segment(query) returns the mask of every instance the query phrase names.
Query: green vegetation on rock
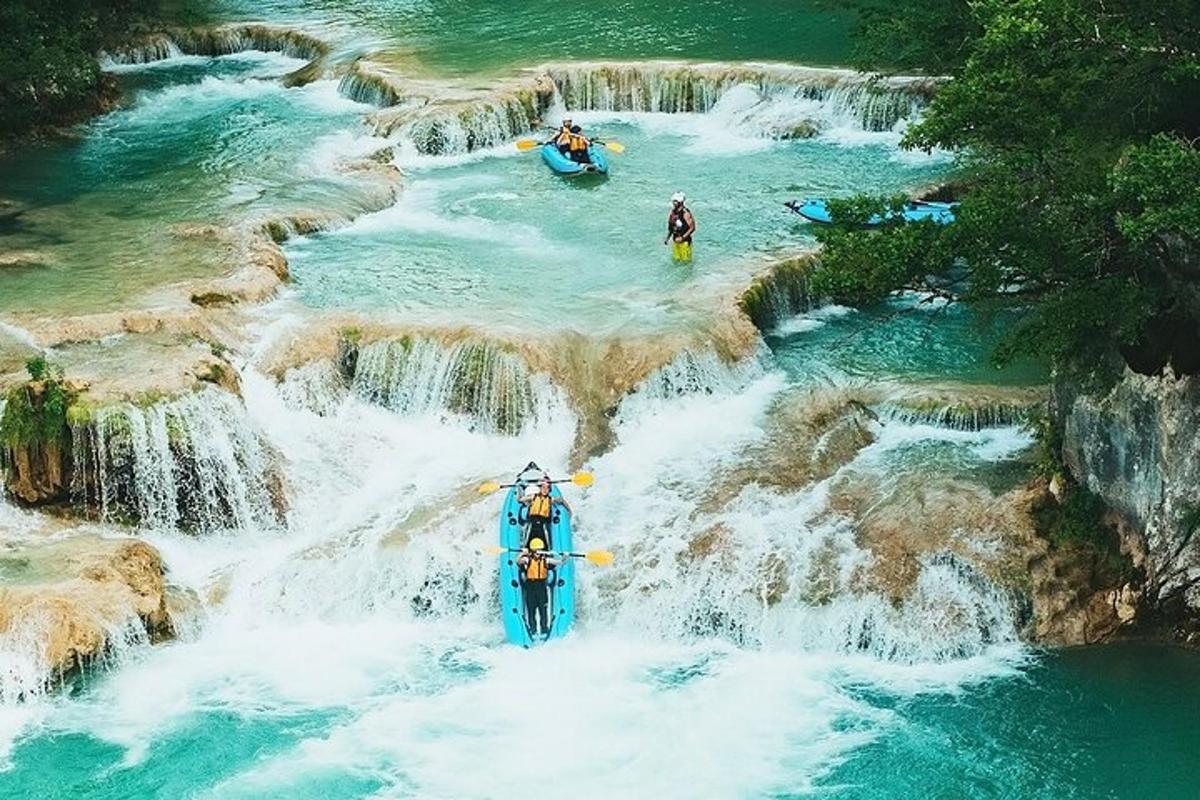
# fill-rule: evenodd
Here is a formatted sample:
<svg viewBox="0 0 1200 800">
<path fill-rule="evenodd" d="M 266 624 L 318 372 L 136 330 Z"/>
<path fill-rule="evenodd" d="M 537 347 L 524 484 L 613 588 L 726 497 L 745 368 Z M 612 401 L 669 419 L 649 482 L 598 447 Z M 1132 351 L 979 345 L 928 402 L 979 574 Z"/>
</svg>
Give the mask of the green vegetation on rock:
<svg viewBox="0 0 1200 800">
<path fill-rule="evenodd" d="M 825 249 L 814 289 L 846 302 L 867 303 L 903 287 L 1020 311 L 1020 320 L 994 354 L 1001 363 L 1023 354 L 1047 359 L 1062 371 L 1087 379 L 1110 379 L 1123 358 L 1133 369 L 1151 374 L 1170 362 L 1177 373 L 1199 373 L 1200 286 L 1197 254 L 1200 250 L 1200 103 L 1200 4 L 1186 0 L 1147 3 L 1140 0 L 928 0 L 912 3 L 847 0 L 861 14 L 857 56 L 863 64 L 929 69 L 952 77 L 940 86 L 923 119 L 906 131 L 905 146 L 920 149 L 942 148 L 961 154 L 966 186 L 955 225 L 894 223 L 869 231 L 859 225 L 868 215 L 895 207 L 903 198 L 861 197 L 833 208 L 840 224 L 818 231 Z"/>
<path fill-rule="evenodd" d="M 761 330 L 767 330 L 782 317 L 806 309 L 810 300 L 810 276 L 814 262 L 811 257 L 803 256 L 775 264 L 771 270 L 757 277 L 741 295 L 738 301 L 739 309 Z"/>
<path fill-rule="evenodd" d="M 47 362 L 45 358 L 39 356 L 29 360 L 26 365 L 31 379 L 28 383 L 14 387 L 8 392 L 3 414 L 0 418 L 0 441 L 8 451 L 61 442 L 68 433 L 68 412 L 77 394 L 64 383 L 61 367 Z"/>
<path fill-rule="evenodd" d="M 160 20 L 196 20 L 196 7 L 186 0 L 58 0 L 6 0 L 0 4 L 0 27 L 4 40 L 0 52 L 0 137 L 19 134 L 33 127 L 74 122 L 102 109 L 109 93 L 96 59 L 97 52 Z"/>
</svg>

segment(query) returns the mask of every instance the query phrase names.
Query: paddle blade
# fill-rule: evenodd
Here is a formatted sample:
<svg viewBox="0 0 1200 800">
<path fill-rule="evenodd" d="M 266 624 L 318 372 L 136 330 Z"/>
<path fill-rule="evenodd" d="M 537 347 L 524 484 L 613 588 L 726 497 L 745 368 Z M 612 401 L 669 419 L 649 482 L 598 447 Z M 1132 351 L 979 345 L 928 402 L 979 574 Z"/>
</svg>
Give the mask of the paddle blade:
<svg viewBox="0 0 1200 800">
<path fill-rule="evenodd" d="M 592 486 L 594 483 L 594 477 L 592 473 L 583 471 L 581 471 L 572 476 L 571 481 L 574 485 L 586 488 Z"/>
<path fill-rule="evenodd" d="M 517 149 L 523 152 L 526 152 L 540 147 L 542 143 L 531 139 L 524 139 L 516 141 L 516 145 Z"/>
<path fill-rule="evenodd" d="M 501 546 L 489 546 L 481 549 L 481 552 L 492 555 L 498 555 L 506 553 L 508 549 Z"/>
<path fill-rule="evenodd" d="M 613 142 L 609 141 L 604 143 L 605 147 L 612 152 L 618 154 L 624 153 L 626 149 L 624 145 L 618 142 Z"/>
<path fill-rule="evenodd" d="M 478 492 L 482 495 L 487 495 L 495 492 L 499 490 L 500 486 L 497 482 L 490 481 L 482 484 L 478 487 Z"/>
<path fill-rule="evenodd" d="M 609 551 L 597 550 L 599 551 L 588 551 L 585 555 L 586 560 L 598 566 L 607 566 L 613 563 L 614 559 L 614 554 Z"/>
</svg>

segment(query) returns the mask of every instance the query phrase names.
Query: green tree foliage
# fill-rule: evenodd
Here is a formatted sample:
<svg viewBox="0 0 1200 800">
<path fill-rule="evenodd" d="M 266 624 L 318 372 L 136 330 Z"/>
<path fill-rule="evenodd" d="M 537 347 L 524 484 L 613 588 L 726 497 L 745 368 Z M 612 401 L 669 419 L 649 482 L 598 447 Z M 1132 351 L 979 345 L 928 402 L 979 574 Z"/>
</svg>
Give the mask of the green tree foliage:
<svg viewBox="0 0 1200 800">
<path fill-rule="evenodd" d="M 853 61 L 865 71 L 888 67 L 930 74 L 948 74 L 962 64 L 966 57 L 970 44 L 979 33 L 979 27 L 966 2 L 959 0 L 845 0 L 839 5 L 848 5 L 855 10 L 858 21 L 853 38 Z"/>
<path fill-rule="evenodd" d="M 929 291 L 947 297 L 1021 309 L 1021 321 L 995 353 L 1000 362 L 1022 354 L 1041 356 L 1078 375 L 1100 376 L 1115 364 L 1118 351 L 1133 368 L 1152 373 L 1170 361 L 1178 372 L 1200 372 L 1200 155 L 1195 144 L 1200 128 L 1200 7 L 1194 0 L 975 0 L 925 0 L 893 10 L 872 1 L 851 3 L 860 13 L 859 57 L 882 63 L 890 41 L 903 67 L 923 62 L 951 76 L 934 97 L 923 120 L 907 130 L 905 147 L 950 150 L 960 154 L 967 186 L 955 225 L 891 223 L 870 231 L 860 225 L 869 215 L 895 207 L 897 198 L 859 198 L 833 209 L 839 224 L 818 232 L 826 250 L 814 288 L 846 301 L 870 303 L 901 287 Z"/>
<path fill-rule="evenodd" d="M 164 17 L 175 19 L 196 13 L 191 6 L 178 0 L 2 0 L 0 8 L 0 136 L 16 134 L 33 127 L 75 120 L 95 112 L 102 89 L 102 76 L 95 57 L 98 51 L 123 39 L 140 26 L 156 23 Z"/>
</svg>

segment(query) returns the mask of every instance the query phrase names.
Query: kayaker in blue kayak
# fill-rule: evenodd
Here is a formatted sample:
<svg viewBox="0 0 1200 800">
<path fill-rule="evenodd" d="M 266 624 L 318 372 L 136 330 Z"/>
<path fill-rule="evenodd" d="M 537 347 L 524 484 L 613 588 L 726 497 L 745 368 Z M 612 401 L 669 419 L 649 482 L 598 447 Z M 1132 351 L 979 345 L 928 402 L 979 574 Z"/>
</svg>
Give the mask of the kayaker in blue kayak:
<svg viewBox="0 0 1200 800">
<path fill-rule="evenodd" d="M 519 502 L 527 507 L 528 523 L 525 541 L 530 543 L 533 538 L 538 538 L 546 542 L 552 542 L 551 532 L 552 526 L 553 506 L 562 505 L 573 518 L 573 508 L 565 498 L 551 496 L 551 481 L 547 478 L 543 478 L 539 483 L 536 491 L 523 497 L 517 498 Z"/>
<path fill-rule="evenodd" d="M 528 548 L 522 551 L 518 559 L 518 566 L 521 571 L 526 614 L 526 623 L 530 636 L 548 635 L 550 631 L 550 623 L 548 616 L 549 593 L 547 584 L 550 568 L 561 565 L 562 559 L 551 557 L 545 551 L 546 544 L 542 539 L 536 537 L 529 541 Z"/>
<path fill-rule="evenodd" d="M 664 244 L 673 240 L 673 257 L 675 261 L 684 263 L 692 261 L 692 238 L 696 230 L 696 225 L 692 212 L 685 206 L 686 198 L 683 192 L 676 192 L 672 197 L 672 207 L 668 217 L 667 226 L 667 236 L 664 240 Z"/>
</svg>

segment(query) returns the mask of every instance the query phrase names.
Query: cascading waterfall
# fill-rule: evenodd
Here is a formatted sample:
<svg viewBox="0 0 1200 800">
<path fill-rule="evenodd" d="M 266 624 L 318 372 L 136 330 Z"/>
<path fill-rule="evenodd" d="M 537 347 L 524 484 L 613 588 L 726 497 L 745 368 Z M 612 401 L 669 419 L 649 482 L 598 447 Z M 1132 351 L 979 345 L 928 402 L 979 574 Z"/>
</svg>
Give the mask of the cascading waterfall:
<svg viewBox="0 0 1200 800">
<path fill-rule="evenodd" d="M 948 552 L 924 555 L 917 580 L 897 603 L 868 578 L 875 556 L 858 545 L 855 519 L 831 507 L 828 492 L 841 473 L 794 490 L 778 490 L 747 483 L 730 496 L 721 489 L 721 476 L 737 466 L 738 454 L 767 435 L 757 417 L 771 407 L 780 385 L 757 359 L 727 366 L 716 355 L 685 352 L 654 374 L 622 403 L 616 417 L 617 446 L 593 465 L 598 474 L 613 476 L 613 485 L 601 481 L 589 499 L 589 515 L 605 520 L 603 535 L 619 551 L 616 565 L 589 585 L 584 607 L 593 623 L 670 638 L 723 638 L 739 644 L 839 653 L 865 652 L 884 662 L 938 663 L 980 654 L 989 647 L 1017 642 L 1016 616 L 1012 599 L 971 565 Z M 856 457 L 844 470 L 879 470 L 881 461 Z M 703 429 L 706 441 L 693 443 L 676 438 Z M 636 506 L 636 519 L 620 510 Z"/>
<path fill-rule="evenodd" d="M 361 63 L 356 63 L 339 81 L 339 93 L 355 101 L 384 108 L 399 105 L 403 102 L 411 102 L 415 105 L 422 105 L 427 101 L 423 98 L 406 96 L 396 84 L 380 74 L 362 66 Z"/>
<path fill-rule="evenodd" d="M 918 403 L 907 405 L 901 402 L 889 402 L 876 405 L 875 411 L 883 422 L 896 422 L 909 425 L 928 425 L 960 431 L 975 432 L 993 428 L 1021 426 L 1029 422 L 1038 407 L 1034 404 L 996 403 Z"/>
<path fill-rule="evenodd" d="M 97 506 L 103 519 L 134 518 L 145 528 L 167 530 L 180 528 L 203 531 L 273 526 L 277 518 L 271 495 L 272 469 L 267 453 L 236 398 L 221 390 L 209 389 L 174 400 L 141 407 L 128 403 L 101 408 L 92 420 L 74 431 L 82 461 L 75 471 L 75 491 L 88 503 Z"/>
<path fill-rule="evenodd" d="M 377 116 L 375 124 L 376 134 L 386 136 L 397 135 L 411 143 L 416 152 L 422 155 L 440 156 L 462 154 L 499 146 L 536 129 L 550 107 L 551 94 L 536 87 L 492 93 L 470 101 L 438 102 L 421 99 L 415 100 L 401 99 L 393 85 L 385 81 L 370 80 L 370 73 L 365 81 L 348 75 L 342 84 L 349 96 L 383 105 L 400 105 Z"/>
<path fill-rule="evenodd" d="M 160 34 L 147 38 L 133 46 L 126 47 L 119 50 L 102 54 L 100 59 L 102 66 L 110 69 L 115 66 L 145 64 L 186 55 L 175 40 L 169 36 Z"/>
<path fill-rule="evenodd" d="M 809 289 L 809 274 L 815 263 L 813 257 L 804 256 L 776 264 L 766 273 L 756 278 L 740 297 L 738 303 L 740 309 L 760 331 L 768 331 L 782 321 L 796 314 L 809 310 L 814 302 Z"/>
<path fill-rule="evenodd" d="M 402 17 L 369 3 L 266 10 L 336 37 L 336 49 L 268 24 L 168 33 L 111 56 L 105 67 L 135 73 L 135 63 L 263 49 L 308 59 L 306 67 L 282 58 L 188 59 L 127 76 L 134 107 L 78 131 L 84 143 L 38 148 L 12 199 L 48 243 L 63 217 L 51 194 L 80 198 L 78 248 L 112 241 L 115 269 L 135 250 L 104 222 L 152 183 L 177 178 L 178 198 L 136 223 L 186 253 L 227 242 L 186 207 L 209 209 L 259 244 L 285 242 L 294 285 L 267 304 L 214 309 L 90 309 L 105 272 L 90 268 L 60 307 L 90 312 L 81 320 L 15 307 L 22 296 L 60 308 L 33 272 L 18 266 L 12 314 L 33 319 L 52 359 L 83 387 L 72 411 L 70 474 L 78 515 L 17 508 L 17 496 L 0 501 L 0 795 L 50 797 L 89 790 L 119 796 L 500 797 L 529 790 L 529 747 L 553 760 L 556 779 L 578 796 L 745 797 L 1036 794 L 1091 796 L 1046 768 L 1040 740 L 1010 721 L 1048 708 L 1068 725 L 1048 728 L 1057 762 L 1101 776 L 1079 730 L 1080 698 L 1106 703 L 1107 674 L 1089 684 L 1019 642 L 1042 622 L 1040 570 L 1059 567 L 1028 521 L 1026 401 L 1038 395 L 969 365 L 983 346 L 943 325 L 926 341 L 888 314 L 829 306 L 809 292 L 809 259 L 764 263 L 809 245 L 808 230 L 776 202 L 794 196 L 903 191 L 948 174 L 895 148 L 906 123 L 920 116 L 934 82 L 769 64 L 557 63 L 502 75 L 488 70 L 595 49 L 575 17 L 544 8 L 551 50 L 526 36 L 532 16 L 406 5 Z M 612 565 L 576 561 L 578 619 L 570 635 L 527 652 L 504 644 L 497 605 L 497 517 L 504 493 L 479 494 L 482 481 L 505 483 L 531 460 L 562 479 L 583 468 L 596 477 L 588 490 L 564 480 L 578 550 L 612 550 Z M 564 112 L 629 149 L 608 181 L 562 182 L 511 145 Z M 131 384 L 114 372 L 136 364 L 151 382 L 176 351 L 206 362 L 210 335 L 237 358 L 239 388 L 106 407 L 100 404 Z M 702 270 L 672 269 L 655 235 L 682 162 L 704 165 L 684 182 L 703 218 Z M 676 23 L 629 5 L 603 13 L 637 24 L 618 51 L 651 53 Z M 790 48 L 784 29 L 764 38 L 727 36 L 728 58 L 776 57 Z M 70 627 L 102 642 L 88 665 L 44 643 Z M 128 274 L 139 299 L 159 297 L 159 276 Z M 762 338 L 728 306 L 753 269 L 758 274 L 739 304 Z M 221 102 L 180 114 L 195 89 Z M 24 347 L 5 353 L 8 380 L 17 380 Z M 526 290 L 533 283 L 552 287 L 553 309 Z M 93 344 L 74 335 L 111 327 L 116 335 Z M 1184 696 L 1152 670 L 1156 694 Z M 312 89 L 281 94 L 282 87 L 325 76 Z M 387 188 L 357 200 L 359 179 Z M 151 102 L 165 85 L 172 114 Z M 723 12 L 696 8 L 702 25 Z"/>
<path fill-rule="evenodd" d="M 329 46 L 318 38 L 298 30 L 267 25 L 250 24 L 207 28 L 179 29 L 167 34 L 156 34 L 126 47 L 101 54 L 101 62 L 107 65 L 122 65 L 143 64 L 183 55 L 219 56 L 254 50 L 280 53 L 287 56 L 313 62 L 329 53 Z"/>
<path fill-rule="evenodd" d="M 426 86 L 412 87 L 401 78 L 368 62 L 358 62 L 340 81 L 342 95 L 385 109 L 373 117 L 376 134 L 407 139 L 419 155 L 439 156 L 461 154 L 501 145 L 537 129 L 556 107 L 568 111 L 713 114 L 758 137 L 776 139 L 806 138 L 822 130 L 849 127 L 875 132 L 888 131 L 919 114 L 931 86 L 928 79 L 892 79 L 873 81 L 853 72 L 793 67 L 758 67 L 720 64 L 696 65 L 649 62 L 601 64 L 553 64 L 542 68 L 516 88 L 504 88 L 464 101 L 453 91 L 443 101 Z"/>
<path fill-rule="evenodd" d="M 753 380 L 765 374 L 765 349 L 761 349 L 752 357 L 732 362 L 725 361 L 712 349 L 697 351 L 688 349 L 680 352 L 667 363 L 650 374 L 624 402 L 623 406 L 635 406 L 646 403 L 659 403 L 675 398 L 693 394 L 726 395 L 742 390 Z"/>
<path fill-rule="evenodd" d="M 618 112 L 711 113 L 734 89 L 749 88 L 757 95 L 757 102 L 739 109 L 738 114 L 761 123 L 763 134 L 777 139 L 799 135 L 800 122 L 836 127 L 850 123 L 869 131 L 884 131 L 918 114 L 931 85 L 925 79 L 900 79 L 872 82 L 857 73 L 792 67 L 756 67 L 733 65 L 696 65 L 648 62 L 642 63 L 580 64 L 549 65 L 546 69 L 557 90 L 562 105 L 571 110 Z M 790 114 L 781 113 L 780 105 L 790 103 L 795 107 Z"/>
<path fill-rule="evenodd" d="M 361 348 L 350 389 L 359 397 L 406 416 L 450 413 L 468 419 L 472 428 L 481 432 L 514 434 L 551 417 L 562 405 L 561 393 L 555 389 L 547 376 L 532 373 L 523 358 L 489 342 L 468 340 L 446 345 L 431 339 L 406 337 L 374 343 Z"/>
<path fill-rule="evenodd" d="M 447 155 L 465 153 L 498 146 L 535 129 L 540 111 L 532 104 L 514 96 L 482 101 L 470 104 L 460 109 L 434 109 L 417 115 L 406 127 L 408 136 L 413 142 L 418 152 L 424 155 Z"/>
</svg>

